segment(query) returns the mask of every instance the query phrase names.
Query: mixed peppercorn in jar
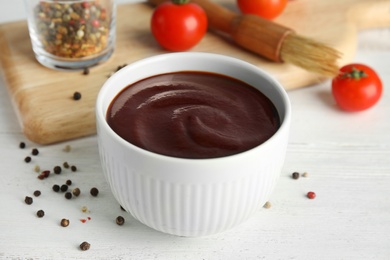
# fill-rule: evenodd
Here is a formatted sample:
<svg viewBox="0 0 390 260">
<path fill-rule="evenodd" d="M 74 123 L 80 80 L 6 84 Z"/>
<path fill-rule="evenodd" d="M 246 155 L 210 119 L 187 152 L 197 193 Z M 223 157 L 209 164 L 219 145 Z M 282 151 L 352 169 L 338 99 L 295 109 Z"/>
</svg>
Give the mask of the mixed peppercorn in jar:
<svg viewBox="0 0 390 260">
<path fill-rule="evenodd" d="M 80 69 L 94 65 L 101 60 L 99 57 L 106 55 L 102 59 L 106 59 L 112 54 L 115 37 L 115 13 L 114 0 L 72 1 L 30 1 L 26 0 L 29 13 L 29 29 L 34 51 L 37 57 L 38 61 L 49 67 L 66 68 L 75 68 Z M 49 62 L 54 64 L 45 64 Z M 30 2 L 38 2 L 34 4 Z"/>
</svg>

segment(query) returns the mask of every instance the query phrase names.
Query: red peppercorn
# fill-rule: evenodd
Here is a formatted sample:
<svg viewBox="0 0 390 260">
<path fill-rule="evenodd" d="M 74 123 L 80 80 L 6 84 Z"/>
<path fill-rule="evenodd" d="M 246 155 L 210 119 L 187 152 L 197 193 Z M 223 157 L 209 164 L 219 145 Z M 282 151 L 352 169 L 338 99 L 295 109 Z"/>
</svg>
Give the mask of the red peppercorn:
<svg viewBox="0 0 390 260">
<path fill-rule="evenodd" d="M 82 5 L 83 8 L 85 9 L 89 8 L 90 4 L 91 3 L 85 2 L 83 2 Z"/>
<path fill-rule="evenodd" d="M 307 193 L 307 197 L 310 199 L 314 199 L 316 197 L 316 193 L 311 191 Z"/>
<path fill-rule="evenodd" d="M 95 19 L 91 21 L 91 25 L 96 28 L 97 28 L 101 25 L 100 24 L 99 20 Z"/>
</svg>

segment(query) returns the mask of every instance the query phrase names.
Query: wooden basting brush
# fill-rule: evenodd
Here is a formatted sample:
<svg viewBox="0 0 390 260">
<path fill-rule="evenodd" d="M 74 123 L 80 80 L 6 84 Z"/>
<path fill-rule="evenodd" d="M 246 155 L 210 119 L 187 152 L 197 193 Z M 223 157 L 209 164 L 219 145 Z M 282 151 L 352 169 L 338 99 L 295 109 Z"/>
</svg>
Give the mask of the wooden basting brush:
<svg viewBox="0 0 390 260">
<path fill-rule="evenodd" d="M 291 29 L 278 24 L 255 15 L 237 14 L 217 4 L 213 3 L 208 0 L 191 0 L 190 2 L 196 3 L 204 9 L 208 18 L 208 25 L 210 29 L 228 34 L 238 45 L 259 55 L 272 61 L 290 63 L 312 72 L 329 77 L 337 76 L 339 69 L 336 61 L 340 58 L 340 53 L 336 50 L 324 44 L 309 38 L 298 35 Z M 156 6 L 167 0 L 147 0 L 148 3 Z"/>
</svg>

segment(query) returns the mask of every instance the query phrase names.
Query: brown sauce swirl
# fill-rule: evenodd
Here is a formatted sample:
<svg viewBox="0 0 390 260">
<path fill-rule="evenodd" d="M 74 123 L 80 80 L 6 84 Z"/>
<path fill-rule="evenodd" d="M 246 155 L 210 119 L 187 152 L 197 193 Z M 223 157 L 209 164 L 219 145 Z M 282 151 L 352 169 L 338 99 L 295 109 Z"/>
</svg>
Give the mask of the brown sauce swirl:
<svg viewBox="0 0 390 260">
<path fill-rule="evenodd" d="M 129 86 L 116 96 L 107 111 L 107 121 L 110 127 L 121 137 L 131 143 L 146 150 L 160 154 L 174 157 L 199 159 L 221 157 L 236 154 L 253 148 L 266 141 L 276 132 L 280 125 L 280 120 L 275 107 L 269 99 L 259 91 L 245 83 L 229 77 L 211 73 L 189 72 L 181 72 L 154 76 L 137 82 Z"/>
</svg>

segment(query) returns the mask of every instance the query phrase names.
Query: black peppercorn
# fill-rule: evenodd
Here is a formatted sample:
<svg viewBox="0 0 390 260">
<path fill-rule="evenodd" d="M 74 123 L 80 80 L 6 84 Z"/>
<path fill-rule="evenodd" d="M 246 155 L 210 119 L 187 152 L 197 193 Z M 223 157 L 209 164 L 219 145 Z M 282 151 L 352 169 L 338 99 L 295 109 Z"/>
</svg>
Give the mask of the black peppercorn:
<svg viewBox="0 0 390 260">
<path fill-rule="evenodd" d="M 66 184 L 62 184 L 64 185 L 61 185 L 60 189 L 62 192 L 66 192 L 68 190 L 68 186 Z"/>
<path fill-rule="evenodd" d="M 73 165 L 71 167 L 71 171 L 74 172 L 78 171 L 77 170 L 77 167 Z"/>
<path fill-rule="evenodd" d="M 31 205 L 33 202 L 33 198 L 28 196 L 26 196 L 25 199 L 25 203 L 29 205 Z"/>
<path fill-rule="evenodd" d="M 86 242 L 82 242 L 79 247 L 81 247 L 79 248 L 83 251 L 89 250 L 90 246 L 90 244 L 89 243 L 85 241 Z"/>
<path fill-rule="evenodd" d="M 67 180 L 66 183 L 68 186 L 72 185 L 72 181 L 71 180 Z"/>
<path fill-rule="evenodd" d="M 54 173 L 59 174 L 62 172 L 62 168 L 59 166 L 55 166 L 53 169 Z"/>
<path fill-rule="evenodd" d="M 32 149 L 32 153 L 31 151 L 32 155 L 34 155 L 35 156 L 39 154 L 39 150 L 36 148 Z"/>
<path fill-rule="evenodd" d="M 90 190 L 90 194 L 95 197 L 98 195 L 99 191 L 96 187 L 94 187 Z"/>
<path fill-rule="evenodd" d="M 81 98 L 81 93 L 79 92 L 74 92 L 73 97 L 74 100 L 80 100 Z"/>
<path fill-rule="evenodd" d="M 26 157 L 25 157 L 24 161 L 27 163 L 31 162 L 31 158 L 32 157 L 28 156 Z"/>
<path fill-rule="evenodd" d="M 71 199 L 72 197 L 72 193 L 70 192 L 66 192 L 65 195 L 66 200 L 67 199 Z"/>
<path fill-rule="evenodd" d="M 35 197 L 39 197 L 41 195 L 41 191 L 37 190 L 35 191 L 33 192 L 35 193 L 33 193 Z"/>
<path fill-rule="evenodd" d="M 42 218 L 45 214 L 43 210 L 38 210 L 37 213 L 36 213 L 39 218 Z"/>
<path fill-rule="evenodd" d="M 124 224 L 125 220 L 122 216 L 118 216 L 116 219 L 116 220 L 117 225 L 121 225 L 120 226 Z"/>
<path fill-rule="evenodd" d="M 294 179 L 298 179 L 300 176 L 301 175 L 297 172 L 293 172 L 292 174 L 292 178 Z"/>
<path fill-rule="evenodd" d="M 67 227 L 69 224 L 70 223 L 69 220 L 64 218 L 64 219 L 61 220 L 61 226 L 63 227 Z"/>
<path fill-rule="evenodd" d="M 54 184 L 52 188 L 54 190 L 52 191 L 58 192 L 60 190 L 60 186 L 56 184 Z"/>
<path fill-rule="evenodd" d="M 76 188 L 72 190 L 73 196 L 74 194 L 77 198 L 80 194 L 80 189 L 78 188 Z"/>
<path fill-rule="evenodd" d="M 19 147 L 19 148 L 24 149 L 26 146 L 27 145 L 23 142 L 20 142 Z"/>
</svg>

